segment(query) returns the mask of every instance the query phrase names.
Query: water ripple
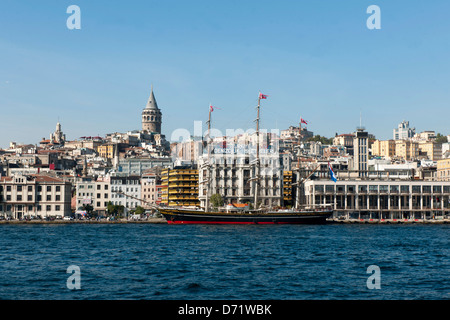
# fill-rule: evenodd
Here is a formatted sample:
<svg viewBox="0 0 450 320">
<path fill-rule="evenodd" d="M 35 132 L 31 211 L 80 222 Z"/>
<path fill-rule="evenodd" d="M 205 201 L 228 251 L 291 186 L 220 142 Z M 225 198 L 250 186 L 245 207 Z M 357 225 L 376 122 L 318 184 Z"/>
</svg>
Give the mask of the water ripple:
<svg viewBox="0 0 450 320">
<path fill-rule="evenodd" d="M 227 226 L 113 225 L 0 225 L 0 269 L 0 299 L 257 299 L 449 299 L 449 230 L 447 225 L 386 225 L 254 226 Z M 381 272 L 381 290 L 369 290 L 366 285 L 369 275 L 366 271 L 369 265 L 379 265 Z M 69 290 L 65 284 L 69 276 L 66 271 L 69 265 L 80 266 L 81 290 Z"/>
</svg>

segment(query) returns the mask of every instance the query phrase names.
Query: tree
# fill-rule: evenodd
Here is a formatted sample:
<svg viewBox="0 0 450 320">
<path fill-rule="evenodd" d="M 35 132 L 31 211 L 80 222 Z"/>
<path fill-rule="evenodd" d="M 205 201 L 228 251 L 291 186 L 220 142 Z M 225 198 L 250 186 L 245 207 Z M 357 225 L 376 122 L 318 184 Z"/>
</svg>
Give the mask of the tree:
<svg viewBox="0 0 450 320">
<path fill-rule="evenodd" d="M 84 212 L 85 210 L 87 214 L 91 214 L 92 213 L 94 209 L 92 205 L 90 204 L 83 204 L 82 210 L 83 208 Z"/>
<path fill-rule="evenodd" d="M 122 205 L 113 205 L 110 201 L 107 206 L 108 214 L 113 216 L 118 217 L 116 216 L 122 217 L 124 212 L 124 206 Z"/>
<path fill-rule="evenodd" d="M 139 206 L 137 206 L 136 211 L 135 209 L 134 214 L 139 215 L 141 215 L 145 213 L 145 209 L 143 207 Z"/>
<path fill-rule="evenodd" d="M 224 202 L 222 196 L 219 194 L 213 194 L 210 198 L 210 202 L 213 207 L 216 208 L 222 206 L 223 206 Z"/>
<path fill-rule="evenodd" d="M 313 136 L 306 140 L 309 141 L 313 141 L 320 142 L 325 145 L 332 145 L 333 143 L 333 138 L 327 138 L 323 136 L 317 135 Z"/>
<path fill-rule="evenodd" d="M 116 210 L 116 206 L 113 205 L 111 201 L 109 201 L 107 206 L 107 210 L 108 214 L 113 215 L 117 212 L 114 211 Z"/>
<path fill-rule="evenodd" d="M 436 136 L 436 138 L 435 142 L 443 144 L 441 143 L 444 143 L 448 142 L 447 140 L 447 136 L 441 135 L 443 134 L 438 133 Z"/>
</svg>

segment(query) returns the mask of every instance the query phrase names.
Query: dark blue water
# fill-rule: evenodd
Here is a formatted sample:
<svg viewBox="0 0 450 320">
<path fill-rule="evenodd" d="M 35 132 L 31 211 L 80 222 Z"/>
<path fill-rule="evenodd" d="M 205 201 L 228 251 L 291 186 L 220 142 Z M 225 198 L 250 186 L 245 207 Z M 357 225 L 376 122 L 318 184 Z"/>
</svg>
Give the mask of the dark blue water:
<svg viewBox="0 0 450 320">
<path fill-rule="evenodd" d="M 0 299 L 235 299 L 388 299 L 450 299 L 449 262 L 449 225 L 328 225 L 306 226 L 302 225 L 272 226 L 219 226 L 150 224 L 88 225 L 0 225 Z M 67 288 L 67 269 L 71 264 L 80 267 L 80 290 Z M 367 289 L 367 267 L 376 264 L 380 269 L 380 289 Z"/>
</svg>

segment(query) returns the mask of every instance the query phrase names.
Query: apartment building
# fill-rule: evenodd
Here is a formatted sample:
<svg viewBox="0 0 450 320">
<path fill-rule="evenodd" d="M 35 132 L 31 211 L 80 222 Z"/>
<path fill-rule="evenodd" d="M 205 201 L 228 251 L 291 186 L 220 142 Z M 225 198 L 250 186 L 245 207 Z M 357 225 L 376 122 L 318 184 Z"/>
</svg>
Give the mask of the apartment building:
<svg viewBox="0 0 450 320">
<path fill-rule="evenodd" d="M 136 209 L 137 207 L 142 205 L 141 200 L 141 187 L 140 176 L 111 176 L 110 179 L 110 199 L 113 205 L 121 205 L 125 207 L 126 214 L 130 210 Z"/>
<path fill-rule="evenodd" d="M 378 156 L 388 158 L 392 158 L 395 156 L 395 152 L 396 142 L 393 140 L 387 140 L 381 141 L 379 140 L 375 140 L 371 146 L 372 150 L 372 155 L 374 156 Z"/>
<path fill-rule="evenodd" d="M 450 158 L 448 159 L 437 160 L 437 174 L 436 179 L 440 181 L 450 181 Z"/>
<path fill-rule="evenodd" d="M 156 173 L 150 172 L 152 173 L 144 173 L 141 178 L 141 191 L 142 207 L 145 209 L 150 209 L 154 206 L 151 205 L 156 205 L 158 200 L 158 191 L 157 187 L 160 183 L 161 179 Z"/>
<path fill-rule="evenodd" d="M 418 158 L 419 156 L 419 150 L 418 143 L 410 140 L 396 140 L 395 143 L 395 155 L 406 160 L 413 160 Z"/>
<path fill-rule="evenodd" d="M 430 160 L 440 160 L 442 157 L 442 144 L 434 142 L 435 141 L 419 141 L 418 144 L 418 148 L 420 152 L 423 156 L 425 156 Z"/>
<path fill-rule="evenodd" d="M 199 190 L 199 174 L 197 169 L 193 169 L 189 167 L 177 167 L 173 169 L 163 169 L 161 172 L 161 182 L 163 186 L 161 189 L 161 203 L 170 206 L 199 206 L 199 198 L 198 194 Z"/>
<path fill-rule="evenodd" d="M 35 217 L 40 216 L 41 218 L 52 217 L 61 217 L 71 215 L 71 183 L 52 176 L 46 175 L 32 174 L 34 175 L 17 175 L 9 177 L 0 177 L 0 215 L 14 219 L 20 219 L 28 217 Z"/>
<path fill-rule="evenodd" d="M 94 211 L 95 211 L 101 215 L 106 213 L 107 207 L 111 197 L 110 194 L 110 183 L 109 179 L 107 180 L 96 180 L 98 181 L 86 180 L 78 181 L 76 184 L 76 205 L 77 209 L 84 207 L 82 206 L 88 204 L 92 206 Z"/>
</svg>

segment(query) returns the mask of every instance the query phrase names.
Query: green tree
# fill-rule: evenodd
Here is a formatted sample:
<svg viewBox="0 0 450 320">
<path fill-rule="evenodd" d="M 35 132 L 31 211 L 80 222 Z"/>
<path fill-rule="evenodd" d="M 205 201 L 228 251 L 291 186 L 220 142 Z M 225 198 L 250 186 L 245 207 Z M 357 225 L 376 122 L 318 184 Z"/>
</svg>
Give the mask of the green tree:
<svg viewBox="0 0 450 320">
<path fill-rule="evenodd" d="M 210 198 L 210 202 L 213 207 L 216 208 L 222 206 L 223 206 L 224 202 L 222 196 L 219 194 L 213 194 Z"/>
<path fill-rule="evenodd" d="M 139 206 L 137 206 L 136 210 L 135 208 L 134 214 L 139 215 L 141 215 L 145 213 L 145 209 L 143 207 Z"/>
<path fill-rule="evenodd" d="M 83 208 L 84 212 L 85 210 L 87 214 L 91 214 L 92 213 L 94 209 L 92 205 L 90 204 L 83 204 L 82 210 Z"/>
<path fill-rule="evenodd" d="M 447 136 L 441 135 L 443 134 L 438 133 L 436 136 L 436 140 L 434 140 L 438 143 L 444 143 L 448 142 L 447 140 Z"/>
<path fill-rule="evenodd" d="M 323 136 L 317 135 L 316 135 L 306 140 L 309 141 L 313 141 L 320 142 L 325 145 L 329 145 L 333 144 L 333 138 L 327 138 Z"/>
<path fill-rule="evenodd" d="M 109 215 L 115 215 L 116 213 L 116 206 L 113 205 L 111 201 L 109 203 L 108 201 L 107 210 Z"/>
</svg>

